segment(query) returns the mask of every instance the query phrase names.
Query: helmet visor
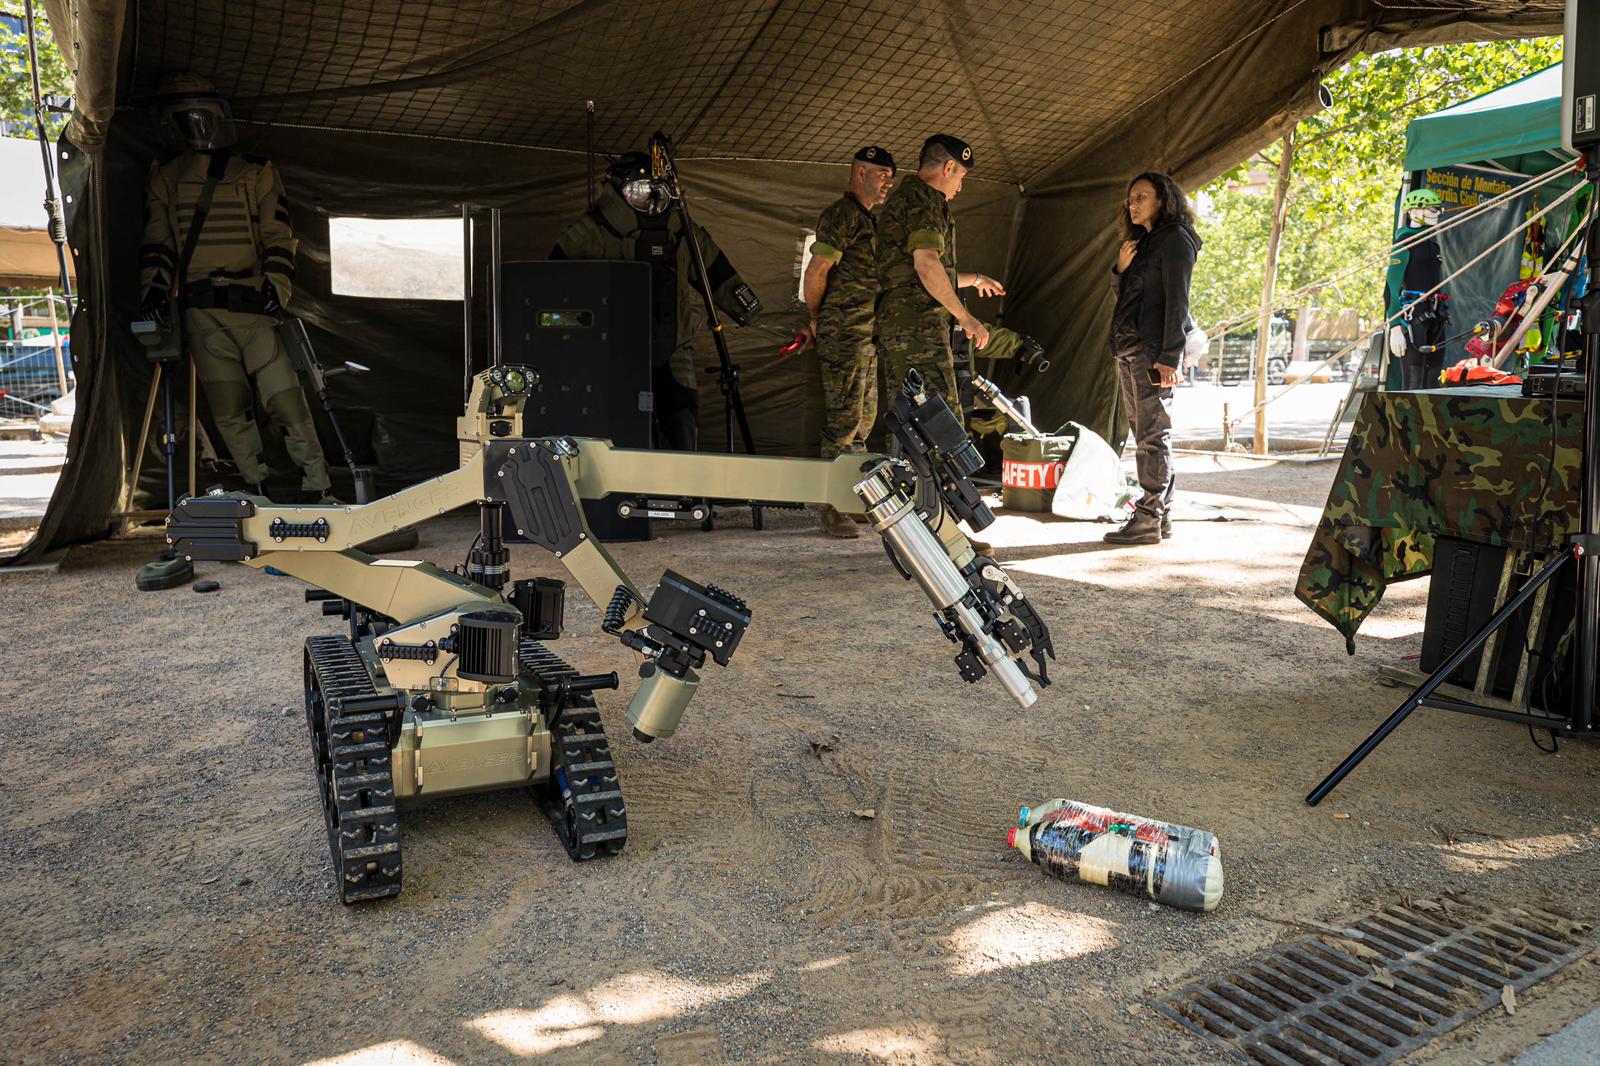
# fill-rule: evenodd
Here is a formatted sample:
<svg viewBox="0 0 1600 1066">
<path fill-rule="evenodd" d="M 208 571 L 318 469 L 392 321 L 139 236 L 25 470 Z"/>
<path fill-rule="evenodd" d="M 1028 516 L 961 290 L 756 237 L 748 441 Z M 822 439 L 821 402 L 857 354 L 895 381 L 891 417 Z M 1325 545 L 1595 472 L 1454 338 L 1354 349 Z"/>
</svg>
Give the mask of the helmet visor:
<svg viewBox="0 0 1600 1066">
<path fill-rule="evenodd" d="M 665 182 L 645 176 L 624 181 L 621 187 L 622 196 L 633 209 L 640 213 L 653 216 L 666 211 L 670 206 L 672 199 Z"/>
<path fill-rule="evenodd" d="M 163 100 L 162 113 L 177 129 L 189 147 L 196 150 L 218 149 L 235 144 L 237 136 L 226 101 L 214 96 L 190 96 Z"/>
</svg>

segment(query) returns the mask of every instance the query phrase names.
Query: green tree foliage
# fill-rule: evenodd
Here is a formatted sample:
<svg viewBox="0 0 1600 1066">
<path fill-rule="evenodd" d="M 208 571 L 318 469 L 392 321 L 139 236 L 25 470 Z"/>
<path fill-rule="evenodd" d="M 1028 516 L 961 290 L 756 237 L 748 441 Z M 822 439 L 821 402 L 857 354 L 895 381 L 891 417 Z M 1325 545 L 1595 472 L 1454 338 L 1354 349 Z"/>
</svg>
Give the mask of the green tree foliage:
<svg viewBox="0 0 1600 1066">
<path fill-rule="evenodd" d="M 8 127 L 7 136 L 32 139 L 36 137 L 33 115 L 31 77 L 25 29 L 13 29 L 10 19 L 23 20 L 24 6 L 16 2 L 0 2 L 0 16 L 9 21 L 0 22 L 0 121 Z M 34 12 L 40 68 L 42 94 L 70 95 L 73 77 L 57 48 L 54 36 L 39 4 L 35 3 Z M 53 139 L 65 123 L 66 116 L 47 115 L 47 131 Z"/>
<path fill-rule="evenodd" d="M 1281 294 L 1320 280 L 1365 256 L 1381 255 L 1392 240 L 1395 198 L 1402 178 L 1406 126 L 1412 119 L 1488 92 L 1561 60 L 1561 38 L 1546 38 L 1408 49 L 1360 56 L 1324 81 L 1334 105 L 1298 125 L 1285 224 L 1279 255 L 1277 290 Z M 1260 301 L 1279 143 L 1201 189 L 1203 252 L 1196 267 L 1192 293 L 1194 319 L 1204 327 L 1253 310 Z M 1356 309 L 1368 322 L 1382 318 L 1382 264 L 1321 291 L 1313 301 L 1324 310 Z M 1238 186 L 1249 170 L 1266 173 L 1266 190 L 1247 191 Z"/>
</svg>

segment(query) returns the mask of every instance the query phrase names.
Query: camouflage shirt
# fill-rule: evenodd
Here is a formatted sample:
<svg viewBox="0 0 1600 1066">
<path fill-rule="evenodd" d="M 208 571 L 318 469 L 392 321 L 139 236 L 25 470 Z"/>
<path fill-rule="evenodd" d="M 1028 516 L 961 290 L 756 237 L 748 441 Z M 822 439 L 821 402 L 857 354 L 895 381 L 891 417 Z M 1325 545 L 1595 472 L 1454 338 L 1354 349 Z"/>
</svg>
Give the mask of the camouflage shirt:
<svg viewBox="0 0 1600 1066">
<path fill-rule="evenodd" d="M 912 253 L 919 249 L 937 250 L 953 287 L 957 288 L 954 220 L 945 194 L 928 185 L 918 176 L 912 175 L 901 182 L 890 195 L 884 207 L 878 228 L 878 277 L 881 294 L 879 308 L 881 316 L 886 309 L 897 313 L 920 312 L 947 319 L 949 314 L 926 289 L 916 271 Z"/>
<path fill-rule="evenodd" d="M 852 194 L 847 193 L 823 211 L 818 221 L 811 255 L 835 264 L 828 274 L 821 310 L 824 317 L 842 312 L 845 318 L 856 319 L 864 311 L 869 321 L 876 302 L 878 283 L 875 244 L 877 220 Z"/>
</svg>

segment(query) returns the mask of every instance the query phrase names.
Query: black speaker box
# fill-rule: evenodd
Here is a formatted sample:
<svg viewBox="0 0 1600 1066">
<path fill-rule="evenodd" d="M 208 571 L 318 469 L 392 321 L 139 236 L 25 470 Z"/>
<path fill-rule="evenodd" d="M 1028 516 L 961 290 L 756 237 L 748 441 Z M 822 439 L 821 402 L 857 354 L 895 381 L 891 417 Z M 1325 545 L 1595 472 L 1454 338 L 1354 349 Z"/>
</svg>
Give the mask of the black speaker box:
<svg viewBox="0 0 1600 1066">
<path fill-rule="evenodd" d="M 1563 144 L 1575 152 L 1594 151 L 1600 144 L 1600 0 L 1567 0 L 1564 28 L 1563 55 Z"/>
<path fill-rule="evenodd" d="M 502 340 L 505 362 L 531 365 L 541 379 L 524 405 L 524 433 L 532 437 L 562 434 L 603 438 L 624 449 L 653 447 L 650 333 L 650 269 L 644 262 L 560 260 L 505 263 L 502 276 Z M 582 501 L 590 529 L 603 541 L 649 540 L 652 535 L 650 518 L 620 518 L 615 497 Z"/>
<path fill-rule="evenodd" d="M 1508 549 L 1440 535 L 1436 538 L 1420 665 L 1422 672 L 1431 673 L 1486 622 L 1500 605 L 1496 599 Z M 1553 714 L 1565 714 L 1570 697 L 1570 655 L 1558 674 L 1555 668 L 1560 644 L 1574 615 L 1575 594 L 1572 571 L 1569 565 L 1545 589 L 1547 625 L 1539 646 L 1528 650 L 1532 603 L 1525 607 L 1502 626 L 1495 639 L 1502 650 L 1518 649 L 1518 654 L 1500 654 L 1487 688 L 1490 694 L 1508 699 L 1514 695 L 1517 666 L 1522 654 L 1530 655 L 1528 691 L 1532 706 Z M 1481 664 L 1482 649 L 1467 658 L 1446 680 L 1467 689 L 1474 687 Z M 1513 595 L 1532 574 L 1514 575 L 1506 596 Z"/>
</svg>

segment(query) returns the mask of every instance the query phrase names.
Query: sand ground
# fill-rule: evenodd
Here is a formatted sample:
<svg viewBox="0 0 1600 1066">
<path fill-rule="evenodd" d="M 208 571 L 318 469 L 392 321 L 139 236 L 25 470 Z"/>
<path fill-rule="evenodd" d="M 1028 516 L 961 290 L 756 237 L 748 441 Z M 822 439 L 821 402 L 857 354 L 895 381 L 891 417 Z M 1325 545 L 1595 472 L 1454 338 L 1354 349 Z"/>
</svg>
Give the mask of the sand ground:
<svg viewBox="0 0 1600 1066">
<path fill-rule="evenodd" d="M 136 593 L 132 577 L 155 543 L 135 538 L 74 548 L 60 572 L 0 577 L 0 610 L 9 622 L 0 698 L 0 1059 L 19 1062 L 872 1062 L 1202 1062 L 1216 1053 L 1151 1009 L 1154 996 L 1273 944 L 1406 893 L 1548 903 L 1592 922 L 1600 873 L 1600 749 L 1571 744 L 1542 755 L 1519 727 L 1421 711 L 1319 809 L 1301 796 L 1399 701 L 1376 667 L 1418 650 L 1426 582 L 1394 588 L 1349 658 L 1338 635 L 1292 598 L 1293 581 L 1336 466 L 1187 458 L 1179 487 L 1248 521 L 1182 524 L 1161 548 L 1104 549 L 1101 526 L 1003 515 L 987 538 L 1051 623 L 1061 660 L 1039 705 L 1024 713 L 992 683 L 962 684 L 920 594 L 891 571 L 875 536 L 841 544 L 821 537 L 813 515 L 773 514 L 760 535 L 735 516 L 709 535 L 679 526 L 650 543 L 616 546 L 618 560 L 645 585 L 668 566 L 744 594 L 756 618 L 731 667 L 709 672 L 677 738 L 644 748 L 626 737 L 623 694 L 600 694 L 629 810 L 629 843 L 621 858 L 574 867 L 526 794 L 510 792 L 437 802 L 405 814 L 405 894 L 357 909 L 336 903 L 301 706 L 300 643 L 340 626 L 301 601 L 301 584 L 238 566 L 202 564 L 221 592 Z M 1062 795 L 1214 830 L 1222 844 L 1228 884 L 1220 909 L 1202 917 L 1045 876 L 1004 846 L 1015 807 Z M 1415 1057 L 1446 1062 L 1498 1061 L 1583 1013 L 1600 997 L 1600 966 L 1587 959 Z M 573 588 L 560 653 L 584 671 L 631 671 L 632 656 L 598 631 L 599 612 Z M 420 556 L 450 566 L 466 552 L 475 519 L 453 514 L 424 527 Z M 513 576 L 561 575 L 555 559 L 519 550 Z"/>
</svg>

